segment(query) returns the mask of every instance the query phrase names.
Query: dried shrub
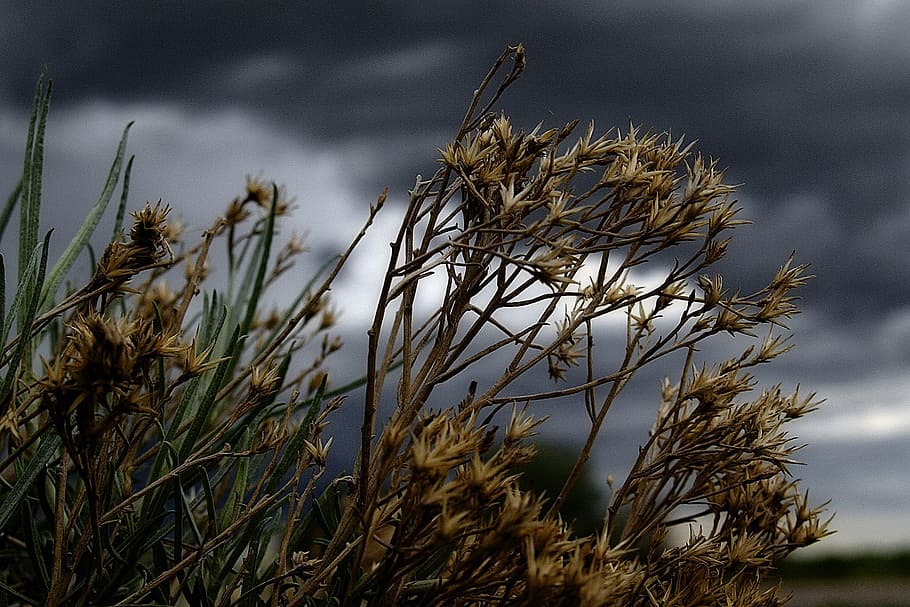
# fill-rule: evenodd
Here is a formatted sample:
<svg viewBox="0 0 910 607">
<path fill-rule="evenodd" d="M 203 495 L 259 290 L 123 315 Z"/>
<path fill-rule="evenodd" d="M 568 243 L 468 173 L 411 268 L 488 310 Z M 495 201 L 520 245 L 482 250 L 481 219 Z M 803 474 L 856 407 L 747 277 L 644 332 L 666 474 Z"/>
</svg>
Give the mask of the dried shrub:
<svg viewBox="0 0 910 607">
<path fill-rule="evenodd" d="M 784 601 L 767 577 L 787 554 L 828 534 L 821 507 L 812 507 L 788 472 L 796 448 L 783 425 L 815 408 L 813 397 L 757 386 L 749 370 L 789 350 L 784 322 L 797 311 L 793 291 L 807 280 L 806 267 L 788 258 L 763 289 L 743 296 L 711 270 L 725 255 L 731 229 L 742 222 L 722 171 L 678 139 L 633 128 L 596 135 L 592 124 L 578 136 L 575 124 L 524 133 L 491 109 L 525 67 L 522 47 L 508 48 L 482 82 L 453 141 L 440 150 L 441 168 L 412 188 L 369 326 L 360 447 L 349 470 L 317 493 L 331 447 L 329 417 L 353 386 L 328 390 L 331 356 L 343 346 L 332 330 L 337 314 L 328 297 L 330 286 L 386 199 L 382 194 L 350 248 L 318 273 L 285 309 L 264 310 L 265 293 L 304 251 L 299 238 L 274 251 L 276 224 L 292 207 L 283 190 L 254 177 L 197 244 L 189 247 L 161 204 L 136 212 L 126 235 L 119 227 L 88 281 L 56 302 L 58 288 L 112 195 L 121 173 L 126 132 L 104 191 L 75 242 L 48 274 L 46 244 L 38 242 L 41 154 L 49 91 L 39 86 L 30 128 L 24 176 L 7 206 L 20 205 L 18 292 L 3 327 L 1 547 L 5 565 L 1 587 L 9 604 L 398 605 L 779 605 Z M 615 488 L 600 532 L 578 535 L 558 515 L 613 407 L 637 372 L 660 361 L 674 368 L 659 393 L 656 419 L 626 479 Z M 541 496 L 521 489 L 515 470 L 534 456 L 533 437 L 545 419 L 534 413 L 537 403 L 554 400 L 587 414 L 579 454 L 558 495 Z M 699 346 L 728 334 L 745 336 L 750 343 L 739 355 L 711 365 L 698 359 Z M 227 286 L 207 289 L 209 251 L 216 238 L 226 242 Z M 657 280 L 636 281 L 640 268 L 666 268 Z M 123 218 L 130 164 L 126 168 L 118 216 Z M 673 528 L 688 531 L 682 542 L 667 543 Z M 527 379 L 549 374 L 551 385 Z M 7 340 L 14 317 L 18 333 Z"/>
</svg>

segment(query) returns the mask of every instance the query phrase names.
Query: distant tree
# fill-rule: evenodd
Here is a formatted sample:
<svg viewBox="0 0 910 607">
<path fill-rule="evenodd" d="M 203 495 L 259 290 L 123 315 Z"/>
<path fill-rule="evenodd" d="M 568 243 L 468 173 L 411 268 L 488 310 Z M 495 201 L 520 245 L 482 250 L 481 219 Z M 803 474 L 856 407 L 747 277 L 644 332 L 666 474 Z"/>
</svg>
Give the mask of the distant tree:
<svg viewBox="0 0 910 607">
<path fill-rule="evenodd" d="M 565 479 L 571 471 L 577 459 L 577 449 L 572 449 L 554 442 L 534 442 L 538 452 L 530 461 L 515 468 L 521 475 L 519 483 L 523 490 L 533 493 L 545 495 L 547 499 L 552 499 L 561 492 Z M 602 530 L 606 518 L 607 501 L 605 493 L 590 474 L 590 467 L 585 465 L 575 485 L 568 494 L 559 512 L 577 536 L 586 536 L 598 533 Z"/>
</svg>

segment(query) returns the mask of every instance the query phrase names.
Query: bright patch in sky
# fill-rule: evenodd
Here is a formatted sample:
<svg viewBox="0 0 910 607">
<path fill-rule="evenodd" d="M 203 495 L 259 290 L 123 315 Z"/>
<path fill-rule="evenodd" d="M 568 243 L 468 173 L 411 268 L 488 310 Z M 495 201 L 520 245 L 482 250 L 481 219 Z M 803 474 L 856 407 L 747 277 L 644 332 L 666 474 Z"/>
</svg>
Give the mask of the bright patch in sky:
<svg viewBox="0 0 910 607">
<path fill-rule="evenodd" d="M 816 442 L 881 440 L 910 435 L 910 378 L 904 373 L 897 372 L 892 374 L 882 374 L 845 384 L 813 385 L 819 397 L 826 399 L 818 411 L 807 418 L 795 421 L 792 426 L 792 433 L 811 444 Z"/>
</svg>

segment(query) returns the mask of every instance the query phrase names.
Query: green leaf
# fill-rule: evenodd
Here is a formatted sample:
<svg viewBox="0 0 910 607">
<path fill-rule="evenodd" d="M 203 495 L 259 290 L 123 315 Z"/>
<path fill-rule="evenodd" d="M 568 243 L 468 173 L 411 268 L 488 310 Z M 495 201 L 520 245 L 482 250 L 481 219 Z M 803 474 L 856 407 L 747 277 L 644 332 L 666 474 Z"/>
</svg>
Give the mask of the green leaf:
<svg viewBox="0 0 910 607">
<path fill-rule="evenodd" d="M 4 529 L 10 518 L 20 505 L 22 501 L 40 474 L 44 471 L 45 467 L 54 456 L 61 444 L 59 436 L 53 434 L 49 434 L 44 437 L 24 471 L 18 478 L 15 485 L 5 494 L 0 502 L 0 530 Z"/>
<path fill-rule="evenodd" d="M 216 536 L 218 532 L 217 519 L 217 511 L 214 493 L 212 484 L 208 476 L 208 472 L 200 466 L 199 473 L 204 495 L 209 524 L 209 528 L 206 533 L 207 538 Z"/>
<path fill-rule="evenodd" d="M 228 379 L 226 372 L 229 366 L 242 349 L 241 344 L 243 340 L 238 338 L 238 328 L 235 328 L 229 351 L 225 353 L 226 357 L 217 367 L 211 377 L 204 395 L 198 403 L 194 402 L 199 385 L 199 378 L 194 378 L 187 387 L 183 397 L 153 465 L 151 479 L 159 479 L 163 471 L 167 455 L 164 447 L 180 442 L 175 460 L 179 462 L 187 461 L 195 446 L 218 392 Z M 172 490 L 172 483 L 166 483 L 143 501 L 142 516 L 154 515 L 163 507 L 166 493 Z M 183 414 L 190 416 L 193 420 L 181 442 L 176 436 Z"/>
<path fill-rule="evenodd" d="M 187 519 L 195 541 L 195 545 L 202 545 L 204 540 L 203 535 L 198 527 L 196 520 L 192 513 L 194 512 L 198 503 L 202 499 L 202 496 L 198 496 L 191 502 L 186 496 L 181 487 L 180 494 L 187 517 Z M 196 474 L 197 473 L 205 474 L 205 470 L 198 466 Z"/>
<path fill-rule="evenodd" d="M 43 542 L 40 534 L 31 508 L 27 507 L 27 503 L 31 498 L 26 498 L 20 510 L 21 516 L 21 523 L 29 555 L 35 567 L 39 574 L 43 587 L 45 593 L 50 588 L 50 578 L 42 551 Z"/>
<path fill-rule="evenodd" d="M 325 377 L 316 392 L 303 406 L 310 406 L 306 415 L 297 428 L 294 435 L 288 443 L 278 464 L 275 468 L 266 486 L 266 492 L 272 494 L 277 490 L 283 477 L 295 462 L 304 448 L 303 443 L 312 434 L 312 427 L 324 401 L 326 378 Z"/>
<path fill-rule="evenodd" d="M 20 209 L 19 250 L 18 265 L 20 282 L 24 271 L 24 263 L 27 258 L 25 254 L 29 249 L 37 245 L 37 228 L 34 235 L 29 234 L 26 228 L 31 211 L 28 207 L 31 197 L 30 191 L 32 183 L 33 158 L 36 134 L 36 126 L 39 120 L 39 112 L 43 91 L 43 82 L 45 74 L 42 72 L 36 85 L 29 121 L 27 133 L 23 171 L 20 186 L 21 192 L 20 197 L 22 204 Z M 28 247 L 29 241 L 31 235 L 32 246 Z"/>
<path fill-rule="evenodd" d="M 205 586 L 203 576 L 197 576 L 191 588 L 189 599 L 190 604 L 202 607 L 215 607 L 215 604 L 208 595 Z"/>
<path fill-rule="evenodd" d="M 88 242 L 109 204 L 120 175 L 129 130 L 133 123 L 131 121 L 124 129 L 114 160 L 109 171 L 108 177 L 98 198 L 90 210 L 74 238 L 73 238 L 48 276 L 41 297 L 42 304 L 40 309 L 47 310 L 53 305 L 53 301 L 60 284 Z"/>
<path fill-rule="evenodd" d="M 217 367 L 208 385 L 206 392 L 194 414 L 192 423 L 182 441 L 178 454 L 178 461 L 184 462 L 188 459 L 196 445 L 197 440 L 207 419 L 218 392 L 224 385 L 228 378 L 227 373 L 229 367 L 233 366 L 235 360 L 241 350 L 241 344 L 245 339 L 240 337 L 239 327 L 235 327 L 228 345 L 228 350 L 224 353 L 225 357 Z"/>
<path fill-rule="evenodd" d="M 268 409 L 276 400 L 278 393 L 276 392 L 266 398 L 260 400 L 252 409 L 246 417 L 247 422 L 242 420 L 237 425 L 236 430 L 227 434 L 223 441 L 232 444 L 237 451 L 244 451 L 251 448 L 254 437 L 254 430 L 260 427 L 262 423 L 268 416 Z M 218 520 L 218 528 L 224 528 L 231 524 L 239 516 L 243 498 L 249 489 L 248 485 L 250 466 L 250 459 L 245 457 L 238 460 L 237 467 L 237 473 L 233 481 L 232 488 Z M 290 365 L 292 355 L 289 351 L 283 358 L 277 370 L 278 384 L 283 383 Z"/>
<path fill-rule="evenodd" d="M 263 541 L 267 542 L 271 534 L 266 531 L 264 523 L 253 536 L 249 549 L 248 556 L 245 560 L 247 566 L 242 587 L 246 592 L 243 593 L 239 602 L 239 607 L 255 607 L 255 594 L 249 591 L 257 586 L 257 573 L 258 565 L 262 558 L 262 549 Z"/>
<path fill-rule="evenodd" d="M 5 259 L 1 253 L 0 256 L 0 331 L 2 331 L 2 335 L 0 335 L 0 347 L 5 346 L 8 328 L 6 324 L 6 288 L 5 265 Z"/>
<path fill-rule="evenodd" d="M 231 301 L 228 310 L 228 325 L 237 324 L 240 328 L 240 335 L 246 336 L 260 302 L 261 294 L 269 259 L 275 228 L 275 215 L 277 204 L 272 204 L 260 237 L 255 239 L 247 239 L 239 258 L 245 260 L 249 245 L 254 242 L 252 257 L 249 261 L 240 285 L 252 285 L 248 288 L 242 288 L 233 296 L 233 272 L 230 273 L 229 282 L 228 297 Z M 219 350 L 225 350 L 230 346 L 222 340 L 219 344 Z M 273 184 L 273 197 L 277 197 L 277 186 Z M 234 364 L 228 370 L 228 374 L 232 376 L 234 369 Z"/>
<path fill-rule="evenodd" d="M 10 309 L 11 314 L 5 318 L 0 335 L 0 339 L 5 344 L 7 341 L 14 320 L 14 316 L 19 316 L 22 309 L 26 308 L 29 296 L 34 291 L 33 286 L 34 280 L 39 268 L 42 251 L 37 248 L 31 253 L 25 274 L 24 279 L 19 282 L 16 292 L 13 297 Z"/>
<path fill-rule="evenodd" d="M 246 334 L 252 322 L 255 312 L 258 307 L 262 288 L 268 264 L 274 234 L 276 210 L 278 205 L 278 186 L 273 183 L 273 191 L 272 204 L 269 210 L 264 231 L 261 238 L 261 247 L 257 247 L 258 251 L 257 268 L 253 285 L 248 297 L 246 313 L 241 326 L 241 334 Z"/>
<path fill-rule="evenodd" d="M 33 254 L 27 266 L 25 284 L 21 284 L 20 288 L 17 292 L 16 299 L 20 298 L 25 300 L 23 304 L 18 307 L 14 299 L 14 306 L 20 317 L 20 335 L 12 356 L 9 360 L 7 372 L 0 387 L 0 415 L 12 404 L 8 397 L 11 391 L 13 382 L 23 361 L 29 363 L 32 359 L 32 348 L 30 336 L 38 305 L 38 296 L 40 292 L 46 267 L 48 250 L 51 231 L 46 236 L 43 243 Z M 36 256 L 37 258 L 37 269 L 33 270 Z"/>
<path fill-rule="evenodd" d="M 351 476 L 341 474 L 328 484 L 321 495 L 317 499 L 313 500 L 311 508 L 296 526 L 290 540 L 289 544 L 292 550 L 312 550 L 314 546 L 320 544 L 324 547 L 334 536 L 343 514 L 347 502 L 356 490 Z"/>
<path fill-rule="evenodd" d="M 36 605 L 41 602 L 22 594 L 6 584 L 0 579 L 0 590 L 4 594 L 0 598 L 5 601 L 7 595 L 19 600 L 24 605 Z"/>
<path fill-rule="evenodd" d="M 164 545 L 159 538 L 157 541 L 150 543 L 154 567 L 155 571 L 165 571 L 169 569 L 170 565 Z"/>
<path fill-rule="evenodd" d="M 249 477 L 249 469 L 250 465 L 249 458 L 241 457 L 237 463 L 237 472 L 233 482 L 231 490 L 224 505 L 221 510 L 217 523 L 218 530 L 226 528 L 239 516 L 242 505 L 242 501 L 247 491 L 247 485 Z M 244 427 L 241 436 L 242 443 L 247 443 L 252 441 L 252 433 L 248 427 Z M 242 444 L 237 447 L 243 449 Z"/>
<path fill-rule="evenodd" d="M 120 199 L 114 223 L 111 239 L 112 241 L 120 238 L 124 219 L 128 192 L 129 188 L 131 172 L 135 156 L 131 156 L 124 172 L 124 176 Z"/>
<path fill-rule="evenodd" d="M 27 269 L 29 255 L 37 246 L 40 217 L 41 191 L 43 168 L 44 137 L 52 88 L 50 81 L 43 87 L 44 73 L 37 83 L 30 119 L 24 160 L 22 204 L 20 210 L 19 253 L 19 274 L 20 282 Z"/>
<path fill-rule="evenodd" d="M 162 447 L 171 448 L 177 439 L 177 432 L 185 418 L 194 416 L 196 412 L 196 396 L 203 379 L 195 376 L 187 385 L 170 421 L 168 428 L 162 439 Z M 199 340 L 201 344 L 197 346 L 203 351 L 213 344 L 219 335 L 225 319 L 226 312 L 222 307 L 221 314 L 214 314 L 217 298 L 213 298 L 211 312 L 206 314 L 199 332 Z M 163 474 L 167 450 L 163 448 L 158 451 L 151 471 L 150 480 L 157 480 Z M 148 515 L 153 511 L 149 509 L 153 503 L 160 507 L 161 501 L 161 492 L 153 492 L 153 497 L 143 501 L 143 516 Z M 210 306 L 204 306 L 208 310 Z"/>
<path fill-rule="evenodd" d="M 240 438 L 240 434 L 247 428 L 258 429 L 266 419 L 275 414 L 273 405 L 279 393 L 276 391 L 255 403 L 241 420 L 229 431 L 225 435 L 222 441 L 234 446 L 235 450 L 242 451 L 249 449 L 252 445 L 253 437 Z M 292 358 L 292 348 L 284 355 L 276 370 L 277 380 L 277 385 L 282 385 L 286 377 Z M 282 416 L 286 407 L 291 405 L 285 404 L 280 407 Z"/>
<path fill-rule="evenodd" d="M 183 498 L 181 482 L 179 475 L 173 484 L 173 494 L 172 498 L 175 505 L 173 543 L 173 559 L 175 563 L 180 562 L 183 558 L 183 537 L 184 535 L 183 526 L 184 512 L 190 517 L 190 514 L 185 507 L 185 502 Z"/>
<path fill-rule="evenodd" d="M 303 448 L 303 442 L 311 433 L 312 426 L 323 402 L 324 391 L 326 383 L 324 380 L 314 396 L 306 401 L 302 406 L 309 406 L 309 410 L 294 435 L 285 447 L 281 459 L 266 483 L 265 494 L 274 494 L 291 465 L 295 462 L 298 455 Z M 274 504 L 264 509 L 251 519 L 227 556 L 221 569 L 218 579 L 223 579 L 257 532 L 269 514 L 276 508 L 281 506 L 281 499 Z"/>
<path fill-rule="evenodd" d="M 199 330 L 199 341 L 207 347 L 215 344 L 228 317 L 228 311 L 221 298 L 217 292 L 213 292 L 210 301 L 207 293 L 204 297 L 204 302 L 203 306 L 204 314 Z"/>
<path fill-rule="evenodd" d="M 20 177 L 20 179 L 16 186 L 8 198 L 0 214 L 0 241 L 1 241 L 9 222 L 13 210 L 19 202 L 23 187 L 23 181 Z"/>
</svg>

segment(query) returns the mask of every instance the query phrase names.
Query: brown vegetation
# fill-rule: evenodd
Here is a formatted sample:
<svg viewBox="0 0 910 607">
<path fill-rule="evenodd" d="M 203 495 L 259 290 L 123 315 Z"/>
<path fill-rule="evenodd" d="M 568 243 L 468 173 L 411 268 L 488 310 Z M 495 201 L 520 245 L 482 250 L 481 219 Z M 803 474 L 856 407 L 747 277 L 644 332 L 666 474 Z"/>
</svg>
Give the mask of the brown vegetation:
<svg viewBox="0 0 910 607">
<path fill-rule="evenodd" d="M 109 245 L 90 280 L 57 303 L 40 297 L 46 252 L 36 240 L 37 224 L 22 225 L 32 262 L 20 264 L 19 333 L 4 349 L 3 427 L 2 553 L 5 559 L 2 582 L 10 604 L 409 605 L 778 605 L 782 600 L 762 583 L 782 557 L 826 535 L 826 525 L 787 472 L 795 450 L 784 424 L 813 410 L 813 398 L 771 387 L 758 391 L 749 370 L 790 349 L 779 330 L 796 310 L 793 291 L 806 280 L 805 267 L 787 259 L 762 290 L 742 295 L 711 270 L 726 254 L 729 230 L 742 222 L 722 172 L 679 139 L 634 128 L 597 135 L 592 124 L 577 135 L 576 124 L 525 133 L 491 109 L 525 67 L 521 46 L 507 49 L 483 82 L 453 140 L 441 150 L 441 168 L 412 188 L 380 289 L 365 364 L 363 404 L 327 391 L 328 362 L 341 343 L 331 332 L 336 315 L 327 298 L 330 287 L 361 236 L 284 310 L 265 313 L 262 295 L 302 252 L 298 241 L 273 252 L 274 224 L 290 209 L 284 193 L 255 179 L 195 246 L 185 248 L 161 205 L 134 213 L 132 230 Z M 557 516 L 613 407 L 636 372 L 661 360 L 673 365 L 656 400 L 656 418 L 626 479 L 615 488 L 601 532 L 578 536 Z M 555 399 L 588 415 L 577 460 L 558 494 L 544 498 L 521 489 L 513 470 L 533 456 L 537 402 Z M 351 478 L 337 478 L 321 496 L 314 495 L 331 447 L 329 415 L 339 407 L 362 407 L 361 439 Z M 227 240 L 229 276 L 240 278 L 222 290 L 205 291 L 209 251 L 214 239 Z M 699 345 L 724 334 L 746 336 L 749 346 L 731 359 L 711 364 L 699 360 Z M 522 393 L 518 380 L 545 368 L 553 386 Z M 666 271 L 655 284 L 636 284 L 635 272 L 645 266 Z M 470 379 L 478 367 L 498 369 L 496 379 L 483 386 Z M 385 420 L 380 405 L 394 376 L 396 402 Z M 27 174 L 13 201 L 35 206 Z M 673 528 L 688 529 L 687 540 L 672 547 L 663 542 Z M 43 136 L 42 104 L 37 102 L 32 135 Z M 370 211 L 367 226 L 384 205 L 385 193 Z M 40 365 L 30 364 L 33 351 L 45 353 Z"/>
</svg>

